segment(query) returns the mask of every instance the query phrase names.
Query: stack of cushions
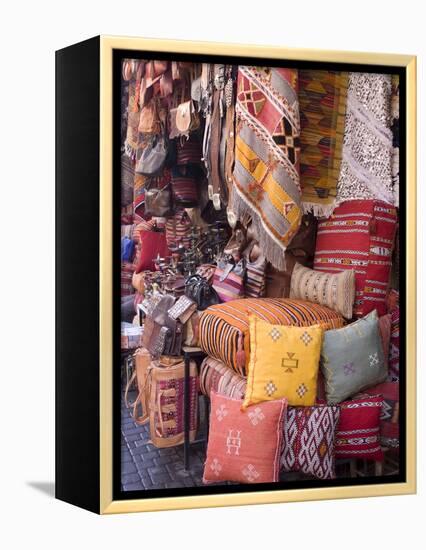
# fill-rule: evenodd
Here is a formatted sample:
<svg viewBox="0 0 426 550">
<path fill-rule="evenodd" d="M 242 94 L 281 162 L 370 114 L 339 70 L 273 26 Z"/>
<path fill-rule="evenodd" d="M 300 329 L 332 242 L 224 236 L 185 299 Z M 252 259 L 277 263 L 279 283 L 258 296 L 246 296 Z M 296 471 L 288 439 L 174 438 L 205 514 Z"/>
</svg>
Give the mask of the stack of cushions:
<svg viewBox="0 0 426 550">
<path fill-rule="evenodd" d="M 250 353 L 249 314 L 253 314 L 261 320 L 279 325 L 306 327 L 314 325 L 320 325 L 326 330 L 343 327 L 344 323 L 343 316 L 328 307 L 302 300 L 263 298 L 248 298 L 235 300 L 222 304 L 211 306 L 205 310 L 200 319 L 199 333 L 200 337 L 200 346 L 206 354 L 222 362 L 235 370 L 240 374 L 245 375 L 247 371 Z"/>
<path fill-rule="evenodd" d="M 281 470 L 286 471 L 297 471 L 323 480 L 335 477 L 334 458 L 359 458 L 379 461 L 383 459 L 381 444 L 397 439 L 398 388 L 389 388 L 380 383 L 386 379 L 387 371 L 383 346 L 389 345 L 389 318 L 385 319 L 386 330 L 380 332 L 378 314 L 374 311 L 346 327 L 326 330 L 320 325 L 299 327 L 268 323 L 253 314 L 248 315 L 250 335 L 250 358 L 246 378 L 216 359 L 208 357 L 204 360 L 200 375 L 200 390 L 207 395 L 220 395 L 224 398 L 232 398 L 234 403 L 238 403 L 239 418 L 228 418 L 233 430 L 243 431 L 240 419 L 259 415 L 258 409 L 268 403 L 276 406 L 284 400 L 289 405 L 283 427 L 283 446 L 281 454 Z M 243 481 L 241 475 L 229 470 L 226 459 L 222 455 L 220 480 Z M 323 376 L 326 401 L 319 400 L 317 382 L 320 372 Z M 216 430 L 218 421 L 212 408 L 210 430 Z M 262 449 L 256 447 L 251 448 L 252 462 Z M 209 473 L 208 481 L 219 480 L 217 475 Z M 254 473 L 250 482 L 261 482 Z M 271 433 L 281 425 L 277 423 Z"/>
<path fill-rule="evenodd" d="M 378 315 L 386 314 L 386 294 L 388 289 L 392 262 L 391 261 L 397 222 L 396 208 L 382 201 L 372 200 L 349 200 L 337 207 L 329 218 L 319 221 L 317 235 L 314 269 L 320 271 L 334 273 L 349 270 L 355 270 L 356 290 L 356 296 L 354 306 L 354 316 L 362 317 L 376 308 Z"/>
</svg>

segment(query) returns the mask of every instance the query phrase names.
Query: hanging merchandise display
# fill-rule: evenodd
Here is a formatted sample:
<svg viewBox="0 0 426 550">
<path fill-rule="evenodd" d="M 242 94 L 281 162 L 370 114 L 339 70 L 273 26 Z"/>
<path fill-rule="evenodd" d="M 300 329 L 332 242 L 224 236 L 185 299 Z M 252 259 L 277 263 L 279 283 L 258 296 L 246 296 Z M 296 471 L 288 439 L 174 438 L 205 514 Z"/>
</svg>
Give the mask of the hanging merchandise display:
<svg viewBox="0 0 426 550">
<path fill-rule="evenodd" d="M 398 244 L 399 144 L 399 79 L 394 75 L 308 68 L 288 68 L 179 61 L 123 60 L 121 95 L 121 292 L 123 387 L 122 431 L 126 434 L 128 414 L 137 425 L 136 436 L 129 444 L 148 488 L 156 488 L 156 471 L 164 467 L 164 487 L 190 486 L 193 478 L 174 471 L 189 471 L 198 484 L 275 482 L 281 480 L 332 479 L 358 475 L 359 461 L 388 474 L 399 457 L 399 379 L 402 368 L 399 356 L 399 248 Z M 201 432 L 205 445 L 197 450 L 198 474 L 189 469 L 190 445 Z M 245 432 L 254 440 L 244 447 Z M 200 391 L 206 401 L 199 405 Z"/>
</svg>

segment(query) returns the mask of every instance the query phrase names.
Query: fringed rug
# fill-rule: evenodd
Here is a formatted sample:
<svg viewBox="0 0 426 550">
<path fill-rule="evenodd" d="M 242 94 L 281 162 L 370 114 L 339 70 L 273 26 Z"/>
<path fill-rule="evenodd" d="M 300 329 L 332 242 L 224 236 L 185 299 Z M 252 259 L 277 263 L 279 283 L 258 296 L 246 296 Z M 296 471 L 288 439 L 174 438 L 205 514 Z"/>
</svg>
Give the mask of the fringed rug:
<svg viewBox="0 0 426 550">
<path fill-rule="evenodd" d="M 391 76 L 383 74 L 363 73 L 350 73 L 349 77 L 343 151 L 340 174 L 338 184 L 336 205 L 348 200 L 359 199 L 378 199 L 393 205 L 394 201 L 392 174 L 392 166 L 393 150 L 391 124 Z"/>
<path fill-rule="evenodd" d="M 232 209 L 238 219 L 250 216 L 259 239 L 260 246 L 266 258 L 275 267 L 281 270 L 285 268 L 285 249 L 298 229 L 301 221 L 299 164 L 300 160 L 300 130 L 299 107 L 297 95 L 297 70 L 240 66 L 238 74 L 236 112 L 237 116 L 237 133 L 235 145 L 235 164 L 233 176 L 233 186 Z"/>
<path fill-rule="evenodd" d="M 305 213 L 311 212 L 317 217 L 328 216 L 332 213 L 336 196 L 342 153 L 348 79 L 348 73 L 332 71 L 312 70 L 299 70 L 299 96 L 301 127 L 301 135 L 300 139 L 301 149 L 300 173 L 302 193 L 302 208 Z"/>
</svg>

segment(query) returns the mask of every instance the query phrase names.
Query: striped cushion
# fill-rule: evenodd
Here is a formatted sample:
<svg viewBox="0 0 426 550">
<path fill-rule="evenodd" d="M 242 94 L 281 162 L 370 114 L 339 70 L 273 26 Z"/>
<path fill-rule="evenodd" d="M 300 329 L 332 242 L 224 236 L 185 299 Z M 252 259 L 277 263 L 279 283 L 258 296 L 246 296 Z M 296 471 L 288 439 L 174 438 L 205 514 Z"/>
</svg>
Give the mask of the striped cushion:
<svg viewBox="0 0 426 550">
<path fill-rule="evenodd" d="M 394 207 L 384 202 L 373 200 L 354 200 L 345 202 L 335 209 L 331 217 L 320 221 L 318 227 L 314 266 L 315 270 L 333 273 L 349 270 L 355 270 L 356 290 L 354 308 L 354 316 L 361 317 L 376 309 L 379 316 L 386 314 L 386 294 L 389 284 L 392 253 L 397 221 L 396 211 Z"/>
<path fill-rule="evenodd" d="M 201 364 L 200 373 L 200 391 L 205 395 L 209 397 L 212 390 L 226 396 L 240 399 L 244 399 L 247 383 L 246 378 L 238 374 L 232 369 L 218 360 L 211 357 L 206 357 Z"/>
<path fill-rule="evenodd" d="M 200 319 L 200 346 L 208 355 L 221 361 L 245 376 L 249 357 L 249 326 L 248 317 L 250 313 L 255 314 L 261 319 L 274 324 L 298 326 L 311 326 L 320 323 L 325 329 L 340 328 L 345 324 L 343 318 L 339 313 L 324 306 L 301 300 L 270 298 L 247 298 L 235 300 L 222 304 L 211 306 L 205 310 Z"/>
</svg>

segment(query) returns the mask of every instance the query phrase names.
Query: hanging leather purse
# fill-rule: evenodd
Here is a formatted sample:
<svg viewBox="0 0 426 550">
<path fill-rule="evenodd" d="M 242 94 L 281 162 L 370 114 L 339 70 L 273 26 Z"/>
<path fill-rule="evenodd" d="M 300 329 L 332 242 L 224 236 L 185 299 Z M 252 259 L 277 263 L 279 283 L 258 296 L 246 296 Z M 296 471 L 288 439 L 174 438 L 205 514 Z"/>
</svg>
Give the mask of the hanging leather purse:
<svg viewBox="0 0 426 550">
<path fill-rule="evenodd" d="M 200 124 L 200 119 L 192 100 L 189 100 L 180 104 L 176 111 L 176 127 L 180 135 L 189 137 L 189 133 L 199 128 Z"/>
<path fill-rule="evenodd" d="M 139 133 L 146 134 L 157 134 L 161 133 L 162 129 L 161 123 L 158 111 L 158 99 L 154 97 L 141 108 L 140 117 L 138 129 Z"/>
<path fill-rule="evenodd" d="M 146 176 L 153 176 L 158 174 L 165 166 L 168 154 L 168 141 L 164 132 L 157 135 L 153 135 L 151 139 L 142 151 L 139 159 L 136 165 L 135 171 Z"/>
</svg>

